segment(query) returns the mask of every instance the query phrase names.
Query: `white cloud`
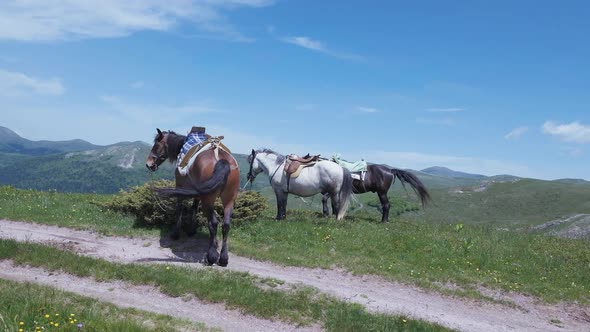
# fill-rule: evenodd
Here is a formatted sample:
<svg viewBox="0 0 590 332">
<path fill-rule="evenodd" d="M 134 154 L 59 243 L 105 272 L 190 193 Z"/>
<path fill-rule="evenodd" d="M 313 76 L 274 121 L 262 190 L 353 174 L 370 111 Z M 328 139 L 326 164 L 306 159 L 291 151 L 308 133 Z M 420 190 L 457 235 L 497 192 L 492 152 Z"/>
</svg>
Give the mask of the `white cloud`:
<svg viewBox="0 0 590 332">
<path fill-rule="evenodd" d="M 514 129 L 503 137 L 508 140 L 514 139 L 517 139 L 521 137 L 522 135 L 528 131 L 528 127 L 524 126 L 520 127 L 518 127 Z"/>
<path fill-rule="evenodd" d="M 528 167 L 514 163 L 490 159 L 482 159 L 470 157 L 453 156 L 445 155 L 427 154 L 416 152 L 375 151 L 371 151 L 365 157 L 366 159 L 378 163 L 383 163 L 400 168 L 409 168 L 419 170 L 433 166 L 444 166 L 459 171 L 480 174 L 489 175 L 508 174 L 520 176 L 535 176 Z"/>
<path fill-rule="evenodd" d="M 24 41 L 47 41 L 95 38 L 121 37 L 143 30 L 168 31 L 182 22 L 191 23 L 204 31 L 239 41 L 248 40 L 233 27 L 222 14 L 223 11 L 241 7 L 261 7 L 269 5 L 274 1 L 256 0 L 178 0 L 164 1 L 154 0 L 132 1 L 107 0 L 95 1 L 82 1 L 61 0 L 49 1 L 41 0 L 13 1 L 0 2 L 0 39 Z"/>
<path fill-rule="evenodd" d="M 64 93 L 65 89 L 59 78 L 43 79 L 35 78 L 19 72 L 8 71 L 0 69 L 0 95 L 17 96 L 28 95 L 32 93 L 43 95 L 60 95 Z"/>
<path fill-rule="evenodd" d="M 374 113 L 379 112 L 379 110 L 375 108 L 359 106 L 356 109 L 361 112 L 370 113 Z"/>
<path fill-rule="evenodd" d="M 281 41 L 301 47 L 318 52 L 338 58 L 347 60 L 362 61 L 366 59 L 364 57 L 356 54 L 351 54 L 335 51 L 329 48 L 322 42 L 311 38 L 306 36 L 290 36 L 288 37 L 280 38 Z"/>
<path fill-rule="evenodd" d="M 443 118 L 439 119 L 431 118 L 420 117 L 416 119 L 416 122 L 420 124 L 435 125 L 451 126 L 455 125 L 455 120 L 450 118 Z"/>
<path fill-rule="evenodd" d="M 156 104 L 131 102 L 115 96 L 110 96 L 102 96 L 101 99 L 107 107 L 125 120 L 144 122 L 148 121 L 151 122 L 156 121 L 164 117 L 176 118 L 180 119 L 196 115 L 219 112 L 218 110 L 203 104 L 192 103 L 184 105 L 176 105 Z"/>
<path fill-rule="evenodd" d="M 574 122 L 567 124 L 559 124 L 552 121 L 548 121 L 544 123 L 542 128 L 543 132 L 550 135 L 555 136 L 567 142 L 579 143 L 583 144 L 590 143 L 590 126 L 584 125 L 578 122 Z"/>
<path fill-rule="evenodd" d="M 430 112 L 439 113 L 453 113 L 465 111 L 464 110 L 463 108 L 431 108 L 427 110 Z"/>
<path fill-rule="evenodd" d="M 143 81 L 136 81 L 130 84 L 131 89 L 132 88 L 135 89 L 139 89 L 143 88 L 145 84 L 144 83 Z"/>
</svg>

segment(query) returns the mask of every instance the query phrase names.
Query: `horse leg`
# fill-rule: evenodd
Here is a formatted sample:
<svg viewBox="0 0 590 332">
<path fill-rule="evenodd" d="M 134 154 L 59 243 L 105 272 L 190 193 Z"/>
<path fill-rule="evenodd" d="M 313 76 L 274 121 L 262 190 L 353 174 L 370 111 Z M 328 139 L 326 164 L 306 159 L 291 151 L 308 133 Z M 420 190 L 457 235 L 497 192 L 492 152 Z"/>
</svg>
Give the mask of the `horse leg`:
<svg viewBox="0 0 590 332">
<path fill-rule="evenodd" d="M 386 223 L 389 221 L 388 219 L 390 207 L 390 203 L 387 194 L 387 192 L 378 192 L 379 199 L 382 206 L 382 222 Z"/>
<path fill-rule="evenodd" d="M 207 255 L 207 259 L 208 263 L 212 265 L 218 261 L 219 255 L 217 249 L 217 241 L 216 237 L 218 224 L 218 220 L 215 212 L 213 203 L 209 204 L 205 204 L 205 201 L 202 208 L 207 216 L 209 232 L 209 245 Z"/>
<path fill-rule="evenodd" d="M 178 197 L 177 201 L 176 210 L 175 216 L 176 214 L 177 220 L 175 226 L 174 226 L 170 236 L 174 240 L 178 240 L 180 236 L 180 233 L 182 225 L 183 204 L 183 199 Z"/>
<path fill-rule="evenodd" d="M 323 217 L 329 217 L 330 213 L 327 202 L 330 196 L 330 194 L 328 193 L 323 193 L 322 196 L 322 201 Z"/>
<path fill-rule="evenodd" d="M 186 231 L 187 236 L 192 236 L 196 233 L 198 225 L 197 219 L 199 208 L 199 202 L 200 202 L 198 198 L 194 198 L 192 207 L 191 212 L 191 216 L 190 223 L 187 228 Z"/>
<path fill-rule="evenodd" d="M 224 215 L 222 229 L 222 233 L 223 239 L 221 253 L 218 264 L 220 266 L 227 266 L 229 257 L 228 256 L 228 246 L 227 242 L 228 236 L 230 230 L 231 222 L 231 218 L 233 211 L 233 202 L 232 202 L 224 207 Z"/>
<path fill-rule="evenodd" d="M 339 195 L 338 193 L 334 193 L 330 195 L 331 199 L 332 213 L 334 216 L 337 216 L 339 212 L 340 208 L 340 202 Z"/>
<path fill-rule="evenodd" d="M 275 192 L 277 203 L 277 215 L 276 219 L 279 220 L 284 220 L 286 217 L 286 210 L 287 204 L 288 194 L 284 192 L 279 190 L 275 190 Z"/>
</svg>

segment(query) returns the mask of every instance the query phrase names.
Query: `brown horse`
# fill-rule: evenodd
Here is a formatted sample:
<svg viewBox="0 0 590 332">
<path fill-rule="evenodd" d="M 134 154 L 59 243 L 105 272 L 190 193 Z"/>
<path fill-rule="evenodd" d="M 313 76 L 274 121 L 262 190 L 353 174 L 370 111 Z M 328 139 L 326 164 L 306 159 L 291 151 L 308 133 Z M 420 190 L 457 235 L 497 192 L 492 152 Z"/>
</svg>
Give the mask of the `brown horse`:
<svg viewBox="0 0 590 332">
<path fill-rule="evenodd" d="M 207 260 L 210 265 L 216 263 L 221 266 L 228 266 L 228 246 L 227 242 L 235 200 L 238 194 L 240 185 L 240 173 L 237 161 L 230 153 L 219 147 L 208 148 L 204 147 L 205 150 L 200 153 L 190 168 L 186 176 L 182 176 L 176 167 L 175 175 L 176 187 L 156 189 L 159 195 L 170 197 L 178 197 L 177 212 L 178 219 L 172 237 L 177 239 L 182 221 L 181 210 L 181 200 L 185 198 L 195 198 L 195 208 L 200 200 L 203 212 L 207 218 L 210 236 Z M 146 165 L 149 170 L 154 171 L 167 159 L 171 162 L 175 162 L 187 137 L 171 131 L 163 132 L 157 129 L 157 134 L 154 140 L 154 144 L 146 161 Z M 217 250 L 217 241 L 216 237 L 218 222 L 214 208 L 216 197 L 220 197 L 223 207 L 223 224 L 222 228 L 223 242 L 220 256 Z"/>
<path fill-rule="evenodd" d="M 429 192 L 419 178 L 410 172 L 403 170 L 389 167 L 385 165 L 368 164 L 364 180 L 353 179 L 353 193 L 377 192 L 382 208 L 382 222 L 388 222 L 390 206 L 390 203 L 387 194 L 396 177 L 405 188 L 405 183 L 409 184 L 419 197 L 423 206 L 431 199 Z M 322 201 L 324 217 L 329 214 L 327 203 L 328 195 L 323 195 Z M 352 172 L 354 174 L 361 175 L 360 172 Z"/>
</svg>

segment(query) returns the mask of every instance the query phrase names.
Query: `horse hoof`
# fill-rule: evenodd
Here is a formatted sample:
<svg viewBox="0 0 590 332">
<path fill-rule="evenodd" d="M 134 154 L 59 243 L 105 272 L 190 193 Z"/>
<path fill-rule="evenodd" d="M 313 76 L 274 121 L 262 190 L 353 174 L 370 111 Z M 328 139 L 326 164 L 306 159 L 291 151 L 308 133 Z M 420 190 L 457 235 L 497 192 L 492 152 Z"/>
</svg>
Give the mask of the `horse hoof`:
<svg viewBox="0 0 590 332">
<path fill-rule="evenodd" d="M 218 262 L 218 265 L 222 267 L 226 267 L 228 264 L 228 260 L 227 258 L 223 259 L 225 258 L 220 258 Z"/>
<path fill-rule="evenodd" d="M 216 252 L 215 254 L 207 254 L 207 262 L 210 264 L 208 265 L 212 265 L 218 262 L 219 258 L 219 256 Z"/>
</svg>

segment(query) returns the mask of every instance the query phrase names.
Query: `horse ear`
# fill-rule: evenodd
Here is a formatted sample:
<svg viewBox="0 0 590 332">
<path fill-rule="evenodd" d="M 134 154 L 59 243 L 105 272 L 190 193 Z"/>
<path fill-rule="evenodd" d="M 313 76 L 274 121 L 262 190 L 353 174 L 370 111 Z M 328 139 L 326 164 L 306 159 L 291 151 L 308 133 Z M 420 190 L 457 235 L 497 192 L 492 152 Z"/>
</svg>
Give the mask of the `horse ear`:
<svg viewBox="0 0 590 332">
<path fill-rule="evenodd" d="M 158 135 L 162 135 L 162 133 L 160 129 L 158 128 L 156 128 L 158 133 Z"/>
<path fill-rule="evenodd" d="M 255 150 L 253 148 L 251 152 L 252 155 L 255 154 Z"/>
</svg>

